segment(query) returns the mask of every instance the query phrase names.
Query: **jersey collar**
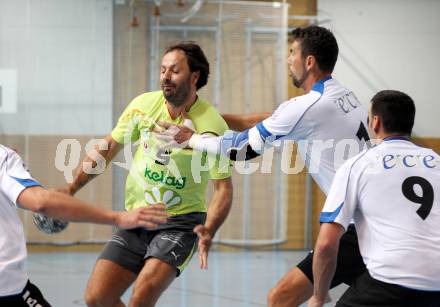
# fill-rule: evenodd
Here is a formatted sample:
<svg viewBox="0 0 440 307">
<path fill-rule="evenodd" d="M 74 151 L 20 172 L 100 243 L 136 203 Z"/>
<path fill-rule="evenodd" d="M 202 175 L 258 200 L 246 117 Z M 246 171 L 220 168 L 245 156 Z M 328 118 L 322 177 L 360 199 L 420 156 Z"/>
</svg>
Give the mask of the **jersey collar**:
<svg viewBox="0 0 440 307">
<path fill-rule="evenodd" d="M 328 81 L 328 80 L 332 79 L 332 76 L 330 75 L 318 81 L 312 86 L 312 90 L 318 92 L 322 95 L 324 90 L 324 82 Z"/>
<path fill-rule="evenodd" d="M 387 137 L 383 139 L 383 141 L 387 141 L 400 140 L 408 141 L 410 142 L 409 138 L 404 136 L 389 136 L 391 137 Z"/>
</svg>

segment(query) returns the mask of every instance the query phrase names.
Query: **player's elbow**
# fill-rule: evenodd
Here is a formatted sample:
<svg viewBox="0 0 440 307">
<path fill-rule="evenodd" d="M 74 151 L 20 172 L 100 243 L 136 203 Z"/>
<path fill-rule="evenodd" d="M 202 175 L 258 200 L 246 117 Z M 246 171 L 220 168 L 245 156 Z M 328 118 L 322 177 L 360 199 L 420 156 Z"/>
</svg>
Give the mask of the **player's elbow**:
<svg viewBox="0 0 440 307">
<path fill-rule="evenodd" d="M 337 223 L 331 222 L 333 223 L 323 223 L 321 226 L 320 233 L 319 233 L 315 248 L 315 253 L 316 253 L 325 257 L 336 257 L 338 252 L 339 244 L 340 239 L 343 234 L 345 230 L 343 226 Z"/>
<path fill-rule="evenodd" d="M 337 255 L 338 251 L 339 242 L 335 242 L 332 240 L 324 239 L 322 239 L 317 241 L 314 252 L 317 255 L 322 256 L 328 258 L 334 257 Z"/>
<path fill-rule="evenodd" d="M 17 203 L 23 208 L 34 212 L 43 213 L 48 209 L 50 199 L 49 192 L 40 186 L 36 186 L 32 187 L 29 187 L 23 190 L 18 197 Z"/>
<path fill-rule="evenodd" d="M 51 191 L 50 191 L 43 189 L 39 189 L 39 190 L 35 192 L 34 198 L 33 200 L 33 204 L 30 209 L 35 212 L 38 213 L 45 215 L 50 207 Z"/>
</svg>

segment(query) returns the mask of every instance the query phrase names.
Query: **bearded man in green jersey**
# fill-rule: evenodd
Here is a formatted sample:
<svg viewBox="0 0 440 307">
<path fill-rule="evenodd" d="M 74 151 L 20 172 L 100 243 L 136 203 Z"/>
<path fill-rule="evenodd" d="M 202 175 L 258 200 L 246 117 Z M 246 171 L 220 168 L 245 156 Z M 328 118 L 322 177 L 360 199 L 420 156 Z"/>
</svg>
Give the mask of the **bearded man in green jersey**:
<svg viewBox="0 0 440 307">
<path fill-rule="evenodd" d="M 128 230 L 117 229 L 99 257 L 86 289 L 86 302 L 88 306 L 124 306 L 121 296 L 133 282 L 134 287 L 129 306 L 154 306 L 161 294 L 182 271 L 192 256 L 198 241 L 200 266 L 206 269 L 208 251 L 215 233 L 225 219 L 230 209 L 232 198 L 231 168 L 228 161 L 222 161 L 217 157 L 193 154 L 192 150 L 180 148 L 166 149 L 161 148 L 161 143 L 153 132 L 157 121 L 166 121 L 178 124 L 185 123 L 184 114 L 190 117 L 194 128 L 199 133 L 222 135 L 228 128 L 225 122 L 214 107 L 197 95 L 197 91 L 207 83 L 209 71 L 209 64 L 200 47 L 192 42 L 185 42 L 167 48 L 162 59 L 160 78 L 162 91 L 144 93 L 133 100 L 126 108 L 112 132 L 106 138 L 108 145 L 107 150 L 96 150 L 109 163 L 124 145 L 139 141 L 126 182 L 125 203 L 126 211 L 163 202 L 166 206 L 169 217 L 167 222 L 153 230 L 138 229 Z M 64 189 L 72 195 L 94 177 L 80 169 L 76 175 L 73 182 Z M 205 191 L 210 178 L 214 185 L 214 194 L 208 210 L 205 201 Z M 86 157 L 84 162 L 96 163 L 94 157 Z"/>
</svg>

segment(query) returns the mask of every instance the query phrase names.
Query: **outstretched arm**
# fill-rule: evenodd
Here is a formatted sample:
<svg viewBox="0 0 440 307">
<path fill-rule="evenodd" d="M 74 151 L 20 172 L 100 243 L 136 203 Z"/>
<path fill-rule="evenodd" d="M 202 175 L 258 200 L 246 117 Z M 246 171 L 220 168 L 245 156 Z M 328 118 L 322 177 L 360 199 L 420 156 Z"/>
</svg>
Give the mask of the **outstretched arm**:
<svg viewBox="0 0 440 307">
<path fill-rule="evenodd" d="M 194 231 L 199 237 L 198 247 L 199 251 L 199 257 L 200 267 L 205 270 L 208 266 L 208 253 L 213 239 L 219 227 L 221 226 L 228 215 L 232 204 L 233 189 L 231 177 L 223 179 L 213 180 L 214 186 L 214 194 L 209 207 L 206 220 L 205 225 L 199 225 L 195 227 Z"/>
<path fill-rule="evenodd" d="M 214 155 L 223 155 L 234 161 L 238 161 L 249 160 L 258 156 L 262 153 L 265 142 L 265 138 L 261 137 L 258 127 L 261 123 L 251 129 L 240 132 L 230 131 L 221 136 L 213 136 L 209 134 L 204 134 L 200 135 L 195 133 L 193 129 L 184 125 L 175 125 L 164 122 L 157 123 L 166 130 L 161 132 L 155 131 L 158 133 L 157 138 L 167 142 L 166 147 L 188 147 L 201 152 L 205 151 Z"/>
<path fill-rule="evenodd" d="M 25 188 L 19 195 L 16 202 L 23 208 L 55 218 L 75 222 L 84 222 L 115 225 L 121 228 L 133 228 L 137 227 L 154 228 L 159 224 L 166 222 L 167 216 L 164 205 L 155 205 L 126 212 L 119 212 L 110 210 L 103 208 L 98 208 L 73 197 L 53 190 L 47 190 L 39 186 Z"/>
<path fill-rule="evenodd" d="M 261 112 L 259 113 L 254 113 L 241 115 L 237 114 L 222 114 L 222 116 L 228 125 L 231 130 L 238 131 L 243 131 L 250 128 L 254 127 L 257 123 L 261 122 L 272 115 L 271 114 L 270 112 Z"/>
<path fill-rule="evenodd" d="M 272 142 L 288 135 L 294 139 L 300 139 L 305 136 L 301 130 L 295 130 L 307 109 L 314 103 L 314 99 L 305 101 L 288 101 L 280 105 L 276 111 L 269 117 L 258 123 L 254 126 L 241 132 L 231 131 L 219 137 L 213 137 L 197 134 L 190 128 L 183 125 L 175 125 L 164 122 L 159 122 L 160 126 L 166 129 L 158 137 L 170 144 L 169 146 L 187 146 L 198 151 L 206 151 L 212 154 L 221 154 L 226 156 L 233 160 L 249 160 L 261 154 L 266 146 L 271 146 Z M 317 95 L 316 99 L 320 98 Z M 243 122 L 239 119 L 238 122 Z"/>
<path fill-rule="evenodd" d="M 123 146 L 114 140 L 111 135 L 105 137 L 104 150 L 96 147 L 94 152 L 88 153 L 80 165 L 72 182 L 68 184 L 65 188 L 59 190 L 62 192 L 65 192 L 71 195 L 73 195 L 91 180 L 99 174 L 93 174 L 87 171 L 87 170 L 84 166 L 88 164 L 93 168 L 97 166 L 97 161 L 100 159 L 105 159 L 106 167 L 110 162 L 122 148 Z"/>
</svg>

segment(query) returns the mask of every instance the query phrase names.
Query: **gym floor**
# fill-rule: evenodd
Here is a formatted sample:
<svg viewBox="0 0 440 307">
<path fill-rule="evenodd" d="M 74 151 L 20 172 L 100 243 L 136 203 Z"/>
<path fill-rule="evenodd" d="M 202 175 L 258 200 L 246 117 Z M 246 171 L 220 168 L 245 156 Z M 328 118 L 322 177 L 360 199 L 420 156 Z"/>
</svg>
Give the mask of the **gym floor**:
<svg viewBox="0 0 440 307">
<path fill-rule="evenodd" d="M 159 307 L 171 306 L 176 307 L 237 307 L 266 306 L 266 297 L 270 288 L 274 286 L 280 277 L 305 256 L 306 251 L 280 251 L 260 252 L 252 251 L 230 252 L 220 252 L 212 251 L 209 258 L 209 268 L 206 272 L 199 269 L 197 254 L 181 276 L 175 280 L 168 290 L 160 298 L 157 305 Z M 55 307 L 68 307 L 85 306 L 83 295 L 89 276 L 99 253 L 79 252 L 52 252 L 50 253 L 30 253 L 28 260 L 28 270 L 31 281 L 39 287 L 48 301 Z M 330 292 L 334 303 L 345 290 L 346 286 L 340 286 Z M 123 298 L 124 303 L 128 301 L 132 289 L 128 289 Z"/>
</svg>

